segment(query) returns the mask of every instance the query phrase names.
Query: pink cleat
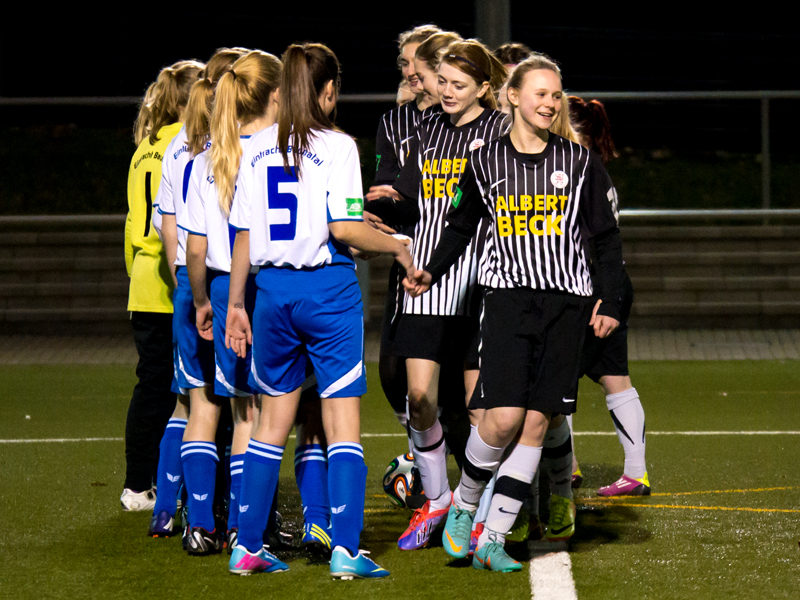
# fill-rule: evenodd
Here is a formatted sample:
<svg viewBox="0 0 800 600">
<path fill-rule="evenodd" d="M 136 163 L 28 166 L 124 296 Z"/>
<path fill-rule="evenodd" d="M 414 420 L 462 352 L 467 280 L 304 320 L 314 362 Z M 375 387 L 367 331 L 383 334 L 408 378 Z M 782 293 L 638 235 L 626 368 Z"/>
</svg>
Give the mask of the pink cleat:
<svg viewBox="0 0 800 600">
<path fill-rule="evenodd" d="M 607 486 L 602 487 L 596 491 L 599 496 L 619 496 L 623 495 L 634 496 L 649 496 L 651 492 L 649 479 L 646 472 L 643 477 L 639 479 L 634 479 L 623 474 L 619 480 Z"/>
</svg>

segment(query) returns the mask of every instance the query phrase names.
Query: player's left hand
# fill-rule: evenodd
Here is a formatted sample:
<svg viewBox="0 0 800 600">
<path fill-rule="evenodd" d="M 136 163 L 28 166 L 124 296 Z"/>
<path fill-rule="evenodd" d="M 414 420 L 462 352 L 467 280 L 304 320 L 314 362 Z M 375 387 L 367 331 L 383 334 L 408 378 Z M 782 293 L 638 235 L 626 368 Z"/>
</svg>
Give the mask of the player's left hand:
<svg viewBox="0 0 800 600">
<path fill-rule="evenodd" d="M 200 307 L 196 307 L 196 328 L 197 326 L 199 336 L 204 340 L 213 341 L 213 309 L 211 303 L 207 302 L 206 304 Z"/>
<path fill-rule="evenodd" d="M 363 210 L 363 219 L 365 223 L 378 230 L 391 235 L 396 233 L 396 230 L 388 226 L 383 223 L 382 219 L 366 210 Z"/>
<path fill-rule="evenodd" d="M 593 309 L 592 316 L 588 326 L 593 327 L 596 337 L 603 339 L 607 337 L 616 330 L 619 325 L 619 321 L 611 317 L 602 315 L 597 315 L 598 310 L 602 302 L 599 298 Z"/>
</svg>

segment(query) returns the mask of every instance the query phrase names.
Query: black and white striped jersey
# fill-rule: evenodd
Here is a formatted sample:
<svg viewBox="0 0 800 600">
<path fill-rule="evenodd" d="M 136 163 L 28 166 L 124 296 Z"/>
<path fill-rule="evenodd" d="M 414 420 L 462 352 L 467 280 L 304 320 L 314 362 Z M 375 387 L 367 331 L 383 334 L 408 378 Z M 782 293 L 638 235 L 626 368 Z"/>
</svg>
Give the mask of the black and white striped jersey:
<svg viewBox="0 0 800 600">
<path fill-rule="evenodd" d="M 393 109 L 382 116 L 380 120 L 376 137 L 376 172 L 374 185 L 393 185 L 406 161 L 416 129 L 418 123 L 423 113 L 417 106 L 416 102 L 412 101 Z"/>
<path fill-rule="evenodd" d="M 416 265 L 426 265 L 438 243 L 445 225 L 445 218 L 460 197 L 459 182 L 469 170 L 473 152 L 505 132 L 508 127 L 507 117 L 504 113 L 486 108 L 481 115 L 469 123 L 456 127 L 450 121 L 449 115 L 443 112 L 425 113 L 418 125 L 413 148 L 417 157 L 410 157 L 400 174 L 394 187 L 406 198 L 417 198 L 420 217 L 414 232 L 413 258 Z M 469 314 L 478 272 L 478 262 L 482 254 L 483 230 L 479 230 L 465 251 L 443 277 L 427 292 L 416 298 L 405 297 L 403 312 L 407 314 L 448 316 Z"/>
<path fill-rule="evenodd" d="M 466 236 L 475 230 L 479 221 L 488 217 L 491 221 L 486 238 L 485 254 L 478 275 L 479 284 L 492 288 L 528 287 L 540 290 L 559 291 L 582 296 L 592 296 L 592 283 L 582 235 L 594 237 L 616 229 L 615 207 L 616 195 L 610 179 L 599 157 L 578 144 L 552 134 L 544 151 L 538 154 L 524 154 L 517 151 L 506 134 L 472 153 L 470 167 L 459 186 L 462 194 L 448 217 L 448 225 Z M 620 252 L 617 265 L 613 265 L 612 270 L 622 267 Z"/>
</svg>

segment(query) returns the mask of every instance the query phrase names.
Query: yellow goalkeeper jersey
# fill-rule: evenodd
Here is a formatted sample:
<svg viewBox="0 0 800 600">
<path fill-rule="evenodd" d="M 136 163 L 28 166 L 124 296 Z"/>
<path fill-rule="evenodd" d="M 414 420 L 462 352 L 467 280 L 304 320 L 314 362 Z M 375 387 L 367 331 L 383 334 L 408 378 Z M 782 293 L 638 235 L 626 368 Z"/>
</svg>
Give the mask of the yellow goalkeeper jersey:
<svg viewBox="0 0 800 600">
<path fill-rule="evenodd" d="M 172 298 L 173 282 L 162 243 L 153 225 L 153 207 L 161 179 L 163 155 L 169 143 L 182 127 L 180 122 L 161 128 L 158 133 L 159 140 L 153 145 L 147 136 L 137 149 L 130 164 L 127 190 L 129 210 L 127 216 L 125 230 L 125 259 L 130 282 L 128 310 L 139 312 L 173 313 Z"/>
</svg>

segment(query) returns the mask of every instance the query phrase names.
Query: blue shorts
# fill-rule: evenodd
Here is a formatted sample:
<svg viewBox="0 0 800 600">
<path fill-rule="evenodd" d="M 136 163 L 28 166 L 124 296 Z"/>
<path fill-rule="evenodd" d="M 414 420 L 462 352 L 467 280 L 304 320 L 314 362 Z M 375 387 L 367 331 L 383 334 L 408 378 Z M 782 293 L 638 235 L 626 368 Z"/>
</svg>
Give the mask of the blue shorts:
<svg viewBox="0 0 800 600">
<path fill-rule="evenodd" d="M 194 304 L 186 267 L 179 266 L 176 273 L 178 285 L 173 294 L 173 328 L 178 338 L 178 383 L 181 388 L 189 389 L 214 385 L 215 374 L 214 353 L 213 342 L 201 339 L 197 330 Z"/>
<path fill-rule="evenodd" d="M 173 377 L 171 387 L 171 392 L 178 394 L 186 394 L 186 390 L 180 388 L 178 381 L 179 363 L 177 335 L 173 325 L 172 332 L 173 368 Z M 174 313 L 173 315 L 173 321 L 174 319 Z"/>
<path fill-rule="evenodd" d="M 260 392 L 272 396 L 285 394 L 299 388 L 305 380 L 307 362 L 311 362 L 316 378 L 320 397 L 356 397 L 366 393 L 366 377 L 364 365 L 363 311 L 360 291 L 354 270 L 346 266 L 327 266 L 311 270 L 298 270 L 270 267 L 262 268 L 256 277 L 258 289 L 253 321 L 253 359 L 250 384 Z"/>
<path fill-rule="evenodd" d="M 207 274 L 210 287 L 210 298 L 213 309 L 214 345 L 216 368 L 216 376 L 214 386 L 214 391 L 216 395 L 230 398 L 252 396 L 255 392 L 248 382 L 251 362 L 251 351 L 249 347 L 246 358 L 239 358 L 232 349 L 226 348 L 225 339 L 230 277 L 229 273 L 208 269 Z M 248 277 L 245 298 L 245 307 L 248 315 L 252 315 L 255 303 L 256 292 L 255 275 Z"/>
</svg>

